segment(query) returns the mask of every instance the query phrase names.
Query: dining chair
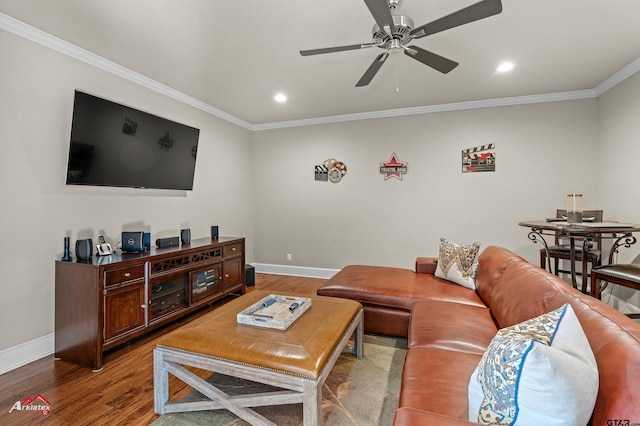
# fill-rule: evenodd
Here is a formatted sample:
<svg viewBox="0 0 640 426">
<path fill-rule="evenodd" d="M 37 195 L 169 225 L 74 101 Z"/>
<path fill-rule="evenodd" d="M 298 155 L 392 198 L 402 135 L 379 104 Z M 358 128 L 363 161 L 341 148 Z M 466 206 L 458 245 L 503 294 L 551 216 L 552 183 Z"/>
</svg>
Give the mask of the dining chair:
<svg viewBox="0 0 640 426">
<path fill-rule="evenodd" d="M 640 290 L 640 264 L 609 264 L 592 268 L 591 273 L 591 286 L 590 295 L 601 300 L 601 292 L 606 288 L 609 283 L 619 285 L 637 290 Z M 634 319 L 640 319 L 640 313 L 628 313 L 627 316 Z"/>
<path fill-rule="evenodd" d="M 567 235 L 557 230 L 554 237 L 554 244 L 540 250 L 540 264 L 542 268 L 546 269 L 548 261 L 550 266 L 553 258 L 553 273 L 558 276 L 562 273 L 566 274 L 570 274 L 571 270 L 560 269 L 560 260 L 570 260 L 571 256 L 569 239 Z M 584 238 L 580 237 L 575 237 L 575 261 L 582 263 L 582 272 L 576 272 L 577 277 L 587 273 L 587 264 L 591 264 L 591 268 L 598 267 L 601 263 L 602 239 L 601 234 L 597 234 L 590 238 L 591 244 L 586 251 L 586 261 L 583 257 L 582 246 L 584 242 Z M 603 210 L 583 210 L 583 221 L 602 222 L 603 218 Z M 556 218 L 567 218 L 567 210 L 558 209 L 556 212 Z M 581 292 L 586 292 L 587 288 L 583 288 Z M 549 259 L 546 258 L 548 253 Z"/>
</svg>

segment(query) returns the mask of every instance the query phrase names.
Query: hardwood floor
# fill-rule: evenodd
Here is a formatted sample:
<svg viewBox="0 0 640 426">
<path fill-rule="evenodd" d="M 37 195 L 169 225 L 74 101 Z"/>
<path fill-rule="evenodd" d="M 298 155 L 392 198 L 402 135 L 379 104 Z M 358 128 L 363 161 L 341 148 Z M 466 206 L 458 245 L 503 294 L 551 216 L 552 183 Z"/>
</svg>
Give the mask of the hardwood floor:
<svg viewBox="0 0 640 426">
<path fill-rule="evenodd" d="M 42 424 L 65 425 L 142 425 L 149 424 L 158 418 L 153 408 L 153 350 L 157 339 L 162 335 L 207 312 L 200 312 L 153 333 L 106 355 L 104 368 L 98 372 L 55 359 L 51 355 L 0 376 L 0 425 L 37 425 Z M 313 294 L 325 279 L 256 274 L 256 285 L 247 290 L 259 289 L 270 291 L 306 295 Z M 10 411 L 15 403 L 40 395 L 50 403 L 51 413 L 43 416 L 36 411 Z M 173 377 L 170 385 L 171 393 L 179 398 L 189 393 L 191 389 Z M 210 372 L 191 370 L 206 378 Z"/>
</svg>

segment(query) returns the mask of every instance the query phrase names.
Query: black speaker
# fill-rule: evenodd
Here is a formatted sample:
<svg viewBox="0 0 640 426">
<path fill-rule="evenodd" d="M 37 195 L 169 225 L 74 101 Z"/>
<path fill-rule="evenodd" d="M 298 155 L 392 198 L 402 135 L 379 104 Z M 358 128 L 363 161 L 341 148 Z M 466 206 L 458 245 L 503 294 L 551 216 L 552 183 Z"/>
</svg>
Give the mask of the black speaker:
<svg viewBox="0 0 640 426">
<path fill-rule="evenodd" d="M 251 265 L 247 264 L 245 266 L 246 286 L 250 287 L 255 285 L 255 268 Z"/>
<path fill-rule="evenodd" d="M 75 249 L 78 260 L 87 260 L 92 258 L 93 252 L 93 244 L 91 239 L 84 239 L 82 240 L 77 240 Z"/>
<path fill-rule="evenodd" d="M 218 226 L 211 226 L 211 238 L 216 240 L 220 237 L 219 236 Z"/>
<path fill-rule="evenodd" d="M 168 247 L 179 246 L 181 240 L 177 237 L 168 237 L 166 238 L 161 238 L 156 240 L 156 246 L 160 248 L 164 248 Z"/>
<path fill-rule="evenodd" d="M 122 251 L 127 252 L 142 252 L 144 249 L 144 236 L 142 231 L 137 232 L 122 232 Z"/>
<path fill-rule="evenodd" d="M 190 244 L 191 238 L 190 229 L 182 229 L 180 235 L 180 237 L 182 244 Z"/>
</svg>

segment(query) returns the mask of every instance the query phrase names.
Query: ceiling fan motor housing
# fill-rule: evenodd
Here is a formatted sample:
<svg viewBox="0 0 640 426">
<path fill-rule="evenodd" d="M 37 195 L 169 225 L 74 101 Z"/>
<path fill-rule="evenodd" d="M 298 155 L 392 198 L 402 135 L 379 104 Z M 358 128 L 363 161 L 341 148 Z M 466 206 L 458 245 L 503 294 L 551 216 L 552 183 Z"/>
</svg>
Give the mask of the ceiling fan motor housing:
<svg viewBox="0 0 640 426">
<path fill-rule="evenodd" d="M 413 37 L 410 33 L 414 27 L 414 23 L 412 19 L 403 15 L 393 15 L 393 20 L 395 28 L 393 33 L 390 33 L 390 28 L 386 26 L 383 30 L 375 23 L 372 30 L 373 34 L 373 41 L 376 46 L 387 49 L 392 47 L 389 42 L 393 40 L 399 40 L 400 45 L 407 43 L 413 39 Z"/>
</svg>

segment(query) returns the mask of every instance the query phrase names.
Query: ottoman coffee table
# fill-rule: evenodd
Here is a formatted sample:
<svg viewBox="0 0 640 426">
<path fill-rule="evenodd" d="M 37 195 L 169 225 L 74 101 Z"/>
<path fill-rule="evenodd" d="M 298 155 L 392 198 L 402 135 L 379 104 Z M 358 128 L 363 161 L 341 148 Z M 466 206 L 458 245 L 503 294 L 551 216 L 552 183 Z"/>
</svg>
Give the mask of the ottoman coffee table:
<svg viewBox="0 0 640 426">
<path fill-rule="evenodd" d="M 363 357 L 363 313 L 361 304 L 351 300 L 318 296 L 304 296 L 312 298 L 312 306 L 284 331 L 236 323 L 236 314 L 267 296 L 270 292 L 256 290 L 228 303 L 160 338 L 154 351 L 154 405 L 156 414 L 192 411 L 226 409 L 253 425 L 273 425 L 273 423 L 249 407 L 303 403 L 304 425 L 320 425 L 322 417 L 322 386 L 341 353 L 347 349 L 359 359 Z M 184 365 L 270 385 L 283 390 L 257 394 L 230 396 L 191 372 Z M 169 372 L 205 396 L 207 400 L 190 402 L 169 402 Z M 353 346 L 348 344 L 353 335 Z"/>
</svg>

